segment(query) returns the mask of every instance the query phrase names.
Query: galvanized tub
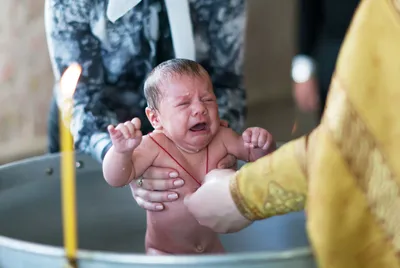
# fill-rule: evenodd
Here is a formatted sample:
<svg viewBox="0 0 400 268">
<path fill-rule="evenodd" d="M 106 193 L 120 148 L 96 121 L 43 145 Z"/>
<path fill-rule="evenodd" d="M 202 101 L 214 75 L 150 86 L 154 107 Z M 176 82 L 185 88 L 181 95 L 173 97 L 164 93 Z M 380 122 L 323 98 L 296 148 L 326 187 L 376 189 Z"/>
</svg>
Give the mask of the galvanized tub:
<svg viewBox="0 0 400 268">
<path fill-rule="evenodd" d="M 294 213 L 258 222 L 235 234 L 221 235 L 223 243 L 229 253 L 222 256 L 203 255 L 191 256 L 144 256 L 144 238 L 146 222 L 145 211 L 137 206 L 128 187 L 117 189 L 109 187 L 103 179 L 100 165 L 88 156 L 78 154 L 76 158 L 77 162 L 77 193 L 79 240 L 78 266 L 85 268 L 94 267 L 99 268 L 108 267 L 112 268 L 133 267 L 230 267 L 309 268 L 316 267 L 308 242 L 305 227 L 304 213 Z M 46 155 L 8 164 L 0 167 L 0 268 L 48 267 L 64 267 L 65 263 L 62 234 L 59 155 Z"/>
</svg>

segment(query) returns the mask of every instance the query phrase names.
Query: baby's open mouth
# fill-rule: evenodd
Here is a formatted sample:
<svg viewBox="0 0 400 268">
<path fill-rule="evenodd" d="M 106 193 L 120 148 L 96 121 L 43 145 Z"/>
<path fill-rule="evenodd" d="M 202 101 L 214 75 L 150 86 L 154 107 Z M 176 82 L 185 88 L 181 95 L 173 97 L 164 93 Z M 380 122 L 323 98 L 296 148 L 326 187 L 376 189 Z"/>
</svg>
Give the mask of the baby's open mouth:
<svg viewBox="0 0 400 268">
<path fill-rule="evenodd" d="M 195 132 L 197 131 L 201 131 L 206 129 L 207 125 L 206 123 L 199 123 L 190 128 L 190 130 Z"/>
</svg>

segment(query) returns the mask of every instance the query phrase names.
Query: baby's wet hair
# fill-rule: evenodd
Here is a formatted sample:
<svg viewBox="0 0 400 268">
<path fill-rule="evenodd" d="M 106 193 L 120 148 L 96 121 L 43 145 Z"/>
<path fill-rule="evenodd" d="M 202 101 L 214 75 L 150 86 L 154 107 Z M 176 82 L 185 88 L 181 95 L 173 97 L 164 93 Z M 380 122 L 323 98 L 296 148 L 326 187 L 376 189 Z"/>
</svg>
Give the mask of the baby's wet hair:
<svg viewBox="0 0 400 268">
<path fill-rule="evenodd" d="M 186 59 L 171 59 L 160 64 L 153 69 L 149 74 L 144 84 L 144 95 L 146 99 L 148 107 L 152 109 L 158 109 L 158 105 L 162 97 L 162 93 L 160 89 L 160 85 L 176 75 L 184 75 L 196 77 L 203 77 L 208 74 L 206 70 L 198 63 L 194 61 Z"/>
</svg>

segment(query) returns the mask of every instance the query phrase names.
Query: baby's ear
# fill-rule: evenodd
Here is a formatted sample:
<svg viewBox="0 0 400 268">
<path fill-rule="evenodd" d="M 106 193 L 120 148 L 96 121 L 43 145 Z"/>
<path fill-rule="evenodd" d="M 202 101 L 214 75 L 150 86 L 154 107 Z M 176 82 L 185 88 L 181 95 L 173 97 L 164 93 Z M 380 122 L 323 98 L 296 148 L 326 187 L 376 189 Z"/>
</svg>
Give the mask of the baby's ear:
<svg viewBox="0 0 400 268">
<path fill-rule="evenodd" d="M 162 129 L 162 126 L 160 121 L 159 118 L 158 114 L 156 110 L 148 107 L 146 107 L 145 112 L 148 119 L 155 130 L 159 130 Z"/>
</svg>

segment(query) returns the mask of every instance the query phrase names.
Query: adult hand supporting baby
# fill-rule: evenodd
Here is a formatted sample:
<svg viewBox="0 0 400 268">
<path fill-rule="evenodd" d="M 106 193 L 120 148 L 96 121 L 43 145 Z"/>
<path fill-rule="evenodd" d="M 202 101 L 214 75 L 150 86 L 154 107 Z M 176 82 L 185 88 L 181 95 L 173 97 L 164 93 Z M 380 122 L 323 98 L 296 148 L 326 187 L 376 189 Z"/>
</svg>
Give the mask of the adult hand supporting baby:
<svg viewBox="0 0 400 268">
<path fill-rule="evenodd" d="M 169 202 L 178 199 L 178 194 L 170 190 L 178 188 L 184 185 L 184 181 L 180 178 L 178 173 L 176 170 L 169 168 L 156 167 L 152 166 L 145 171 L 142 177 L 142 185 L 139 187 L 136 183 L 132 184 L 132 190 L 133 196 L 139 206 L 147 210 L 154 211 L 161 211 L 165 208 L 162 202 Z"/>
<path fill-rule="evenodd" d="M 146 210 L 155 211 L 161 211 L 165 208 L 163 202 L 169 202 L 177 200 L 179 196 L 176 192 L 170 190 L 179 188 L 184 185 L 184 181 L 180 179 L 177 171 L 171 168 L 153 167 L 149 167 L 142 176 L 142 184 L 140 188 L 137 184 L 132 184 L 132 190 L 133 196 L 138 205 Z M 219 169 L 237 169 L 237 160 L 235 156 L 228 154 L 218 162 L 217 167 Z M 225 120 L 221 120 L 221 126 L 228 127 L 228 122 Z"/>
<path fill-rule="evenodd" d="M 165 208 L 163 202 L 169 202 L 177 200 L 179 196 L 177 193 L 171 190 L 179 188 L 184 185 L 184 181 L 180 178 L 178 173 L 176 170 L 169 168 L 156 167 L 152 166 L 146 170 L 142 177 L 142 184 L 140 187 L 136 184 L 132 184 L 132 190 L 133 196 L 138 205 L 146 210 L 155 211 L 161 211 Z M 224 167 L 225 168 L 235 168 L 237 163 L 236 158 L 232 155 L 228 155 L 218 162 L 218 168 Z"/>
<path fill-rule="evenodd" d="M 251 224 L 251 221 L 247 220 L 238 210 L 231 196 L 229 184 L 231 179 L 235 174 L 234 170 L 213 170 L 206 175 L 203 185 L 194 193 L 186 197 L 184 201 L 188 209 L 198 221 L 202 225 L 207 227 L 219 233 L 227 233 L 236 232 L 246 227 Z"/>
</svg>

